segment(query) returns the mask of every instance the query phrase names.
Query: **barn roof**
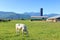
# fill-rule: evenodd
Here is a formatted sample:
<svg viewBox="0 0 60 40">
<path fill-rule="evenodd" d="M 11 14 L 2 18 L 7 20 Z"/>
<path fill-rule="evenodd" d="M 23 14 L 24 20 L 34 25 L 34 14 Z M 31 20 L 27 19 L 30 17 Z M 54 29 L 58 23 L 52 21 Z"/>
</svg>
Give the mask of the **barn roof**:
<svg viewBox="0 0 60 40">
<path fill-rule="evenodd" d="M 52 19 L 59 18 L 60 16 L 59 14 L 58 16 L 54 16 L 47 19 Z"/>
<path fill-rule="evenodd" d="M 47 19 L 47 16 L 31 16 L 31 19 Z"/>
</svg>

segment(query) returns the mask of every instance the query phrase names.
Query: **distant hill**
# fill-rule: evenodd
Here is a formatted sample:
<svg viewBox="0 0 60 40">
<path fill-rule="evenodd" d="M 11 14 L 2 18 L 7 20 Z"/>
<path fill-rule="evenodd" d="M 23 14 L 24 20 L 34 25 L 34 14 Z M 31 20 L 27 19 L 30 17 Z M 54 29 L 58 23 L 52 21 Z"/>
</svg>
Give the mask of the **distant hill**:
<svg viewBox="0 0 60 40">
<path fill-rule="evenodd" d="M 11 19 L 30 19 L 30 16 L 29 15 L 21 14 L 15 14 L 17 15 L 12 15 L 6 18 Z"/>
<path fill-rule="evenodd" d="M 44 16 L 52 17 L 55 16 L 60 15 L 60 14 L 58 14 L 54 13 L 56 14 L 52 13 L 50 14 L 45 14 Z"/>
<path fill-rule="evenodd" d="M 25 14 L 20 14 L 12 12 L 4 12 L 0 11 L 0 19 L 29 19 L 31 17 L 29 15 Z"/>
<path fill-rule="evenodd" d="M 20 14 L 12 12 L 6 12 L 0 11 L 0 19 L 30 19 L 31 16 L 40 16 L 40 13 L 36 12 L 28 12 L 30 13 L 27 12 L 23 14 Z M 52 13 L 53 14 L 44 14 L 44 16 L 46 16 L 50 17 L 60 15 L 60 14 L 56 14 Z"/>
<path fill-rule="evenodd" d="M 10 17 L 8 16 L 15 15 L 15 13 L 11 12 L 4 12 L 0 11 L 0 19 L 3 18 Z"/>
<path fill-rule="evenodd" d="M 29 15 L 32 16 L 40 16 L 40 13 L 35 12 L 32 12 L 28 13 L 24 13 Z M 43 14 L 43 16 L 53 17 L 54 16 L 60 15 L 60 14 L 52 13 L 50 14 Z"/>
<path fill-rule="evenodd" d="M 38 12 L 28 12 L 30 13 L 26 12 L 27 13 L 23 13 L 31 16 L 40 16 L 40 13 Z"/>
</svg>

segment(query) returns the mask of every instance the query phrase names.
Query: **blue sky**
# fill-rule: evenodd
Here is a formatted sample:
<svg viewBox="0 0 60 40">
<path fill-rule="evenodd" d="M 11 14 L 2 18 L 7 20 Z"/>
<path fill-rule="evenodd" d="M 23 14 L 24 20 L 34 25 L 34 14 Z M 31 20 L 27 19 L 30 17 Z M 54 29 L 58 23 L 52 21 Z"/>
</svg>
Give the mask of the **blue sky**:
<svg viewBox="0 0 60 40">
<path fill-rule="evenodd" d="M 41 7 L 42 8 L 45 10 L 43 10 L 44 12 L 44 14 L 56 13 L 60 14 L 60 0 L 0 0 L 0 11 L 13 12 L 19 13 L 30 12 L 39 12 Z"/>
</svg>

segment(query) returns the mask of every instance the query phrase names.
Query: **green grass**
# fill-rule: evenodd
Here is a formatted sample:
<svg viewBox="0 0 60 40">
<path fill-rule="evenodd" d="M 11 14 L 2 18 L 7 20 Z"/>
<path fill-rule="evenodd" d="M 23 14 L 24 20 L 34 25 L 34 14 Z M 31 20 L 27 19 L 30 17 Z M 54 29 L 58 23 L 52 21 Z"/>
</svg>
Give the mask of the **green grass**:
<svg viewBox="0 0 60 40">
<path fill-rule="evenodd" d="M 13 20 L 9 22 L 0 22 L 0 40 L 60 40 L 60 22 L 55 22 L 57 23 L 51 22 L 46 22 L 32 21 L 32 22 L 28 20 L 22 21 L 24 20 Z M 29 37 L 25 36 L 22 36 L 22 33 L 19 33 L 21 34 L 17 36 L 15 30 L 15 24 L 17 23 L 22 23 L 26 24 L 28 29 L 29 35 Z"/>
</svg>

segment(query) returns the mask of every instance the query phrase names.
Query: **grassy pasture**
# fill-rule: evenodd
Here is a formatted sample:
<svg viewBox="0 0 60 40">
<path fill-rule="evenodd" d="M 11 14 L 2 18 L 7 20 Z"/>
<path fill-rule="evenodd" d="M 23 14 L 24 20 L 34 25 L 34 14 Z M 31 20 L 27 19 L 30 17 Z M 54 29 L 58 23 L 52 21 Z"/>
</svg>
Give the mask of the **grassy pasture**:
<svg viewBox="0 0 60 40">
<path fill-rule="evenodd" d="M 28 20 L 22 21 L 24 20 L 13 20 L 9 22 L 0 22 L 0 40 L 60 40 L 60 22 L 52 23 L 54 22 L 46 22 L 32 21 L 32 22 Z M 26 24 L 29 32 L 29 37 L 25 36 L 22 36 L 22 33 L 19 33 L 21 34 L 17 36 L 15 30 L 15 24 L 18 23 L 22 23 Z"/>
</svg>

